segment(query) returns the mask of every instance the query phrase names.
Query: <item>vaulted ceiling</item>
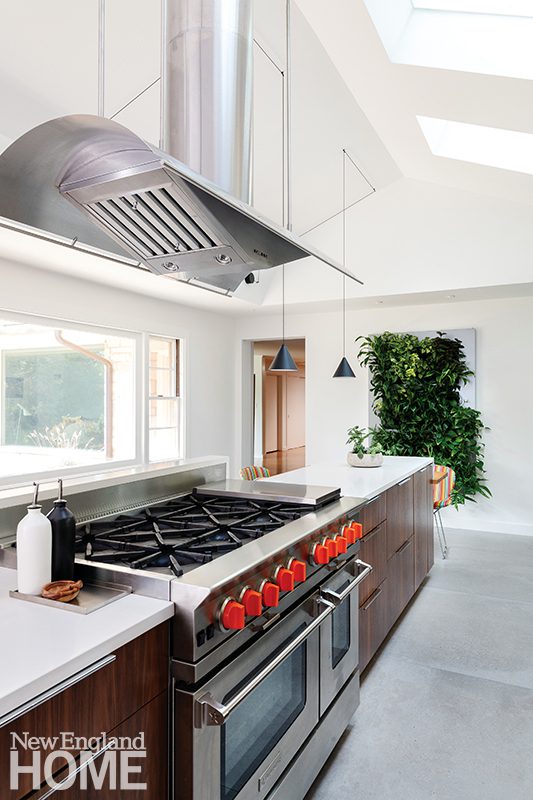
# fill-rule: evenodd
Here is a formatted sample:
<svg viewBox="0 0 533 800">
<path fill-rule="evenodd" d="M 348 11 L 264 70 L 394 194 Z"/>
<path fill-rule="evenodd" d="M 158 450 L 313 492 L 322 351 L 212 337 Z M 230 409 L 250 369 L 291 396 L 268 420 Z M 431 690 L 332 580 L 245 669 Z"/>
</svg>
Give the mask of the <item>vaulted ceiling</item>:
<svg viewBox="0 0 533 800">
<path fill-rule="evenodd" d="M 346 250 L 348 266 L 365 281 L 364 287 L 349 283 L 348 294 L 353 303 L 410 301 L 452 293 L 531 291 L 533 175 L 433 155 L 416 117 L 420 116 L 533 133 L 533 80 L 435 66 L 427 54 L 413 56 L 405 41 L 414 35 L 408 25 L 419 11 L 407 0 L 295 0 L 293 19 L 293 229 L 339 260 L 342 256 L 342 149 L 350 155 L 347 170 Z M 97 113 L 98 85 L 97 57 L 98 1 L 20 0 L 4 10 L 0 32 L 0 149 L 26 130 L 51 117 L 71 113 Z M 149 0 L 106 0 L 105 112 L 151 142 L 159 139 L 159 4 Z M 282 142 L 283 132 L 281 71 L 284 67 L 284 0 L 255 0 L 255 61 L 254 202 L 261 211 L 281 223 L 283 217 Z M 258 286 L 243 286 L 231 300 L 87 257 L 78 259 L 0 231 L 0 252 L 13 258 L 162 297 L 233 313 L 265 311 L 280 304 L 280 270 L 261 274 Z M 334 303 L 340 294 L 340 276 L 310 259 L 286 269 L 288 303 L 301 306 Z M 444 24 L 442 37 L 454 35 Z"/>
</svg>

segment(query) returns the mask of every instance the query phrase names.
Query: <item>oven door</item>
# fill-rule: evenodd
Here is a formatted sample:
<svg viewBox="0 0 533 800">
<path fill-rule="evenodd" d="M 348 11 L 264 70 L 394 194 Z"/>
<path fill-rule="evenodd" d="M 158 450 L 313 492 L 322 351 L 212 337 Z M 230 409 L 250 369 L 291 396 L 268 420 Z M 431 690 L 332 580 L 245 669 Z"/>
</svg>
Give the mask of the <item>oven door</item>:
<svg viewBox="0 0 533 800">
<path fill-rule="evenodd" d="M 358 559 L 346 563 L 344 568 L 334 574 L 321 589 L 322 596 L 336 606 L 334 611 L 326 619 L 320 629 L 320 715 L 323 715 L 351 676 L 358 667 L 359 633 L 359 614 L 358 587 L 373 568 Z"/>
<path fill-rule="evenodd" d="M 286 617 L 278 620 L 253 644 L 193 694 L 177 689 L 175 700 L 175 735 L 176 745 L 175 778 L 176 798 L 191 798 L 205 800 L 246 800 L 266 797 L 277 780 L 313 730 L 319 720 L 319 657 L 320 627 L 336 607 L 317 592 Z M 193 725 L 192 742 L 187 746 L 187 722 L 188 718 Z"/>
</svg>

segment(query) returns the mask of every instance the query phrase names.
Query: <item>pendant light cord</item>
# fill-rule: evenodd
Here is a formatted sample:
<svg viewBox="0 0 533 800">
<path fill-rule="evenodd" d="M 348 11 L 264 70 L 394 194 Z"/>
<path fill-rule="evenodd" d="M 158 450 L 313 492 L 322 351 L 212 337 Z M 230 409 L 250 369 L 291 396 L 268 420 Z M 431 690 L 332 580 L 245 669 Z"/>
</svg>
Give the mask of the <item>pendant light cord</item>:
<svg viewBox="0 0 533 800">
<path fill-rule="evenodd" d="M 282 266 L 282 339 L 284 345 L 285 343 L 285 263 Z"/>
<path fill-rule="evenodd" d="M 282 170 L 283 174 L 282 187 L 282 197 L 283 215 L 286 228 L 291 232 L 292 226 L 291 189 L 291 110 L 291 46 L 291 0 L 286 0 L 286 57 L 285 70 L 282 74 L 282 114 L 283 118 L 282 133 Z M 282 264 L 282 340 L 285 345 L 285 264 Z"/>
<path fill-rule="evenodd" d="M 346 297 L 345 292 L 346 280 L 344 275 L 343 278 L 343 358 L 346 354 Z"/>
<path fill-rule="evenodd" d="M 343 147 L 342 191 L 343 193 L 343 205 L 342 228 L 342 263 L 344 268 L 346 268 L 346 155 L 347 157 L 346 151 Z M 343 358 L 346 354 L 346 277 L 343 273 Z"/>
</svg>

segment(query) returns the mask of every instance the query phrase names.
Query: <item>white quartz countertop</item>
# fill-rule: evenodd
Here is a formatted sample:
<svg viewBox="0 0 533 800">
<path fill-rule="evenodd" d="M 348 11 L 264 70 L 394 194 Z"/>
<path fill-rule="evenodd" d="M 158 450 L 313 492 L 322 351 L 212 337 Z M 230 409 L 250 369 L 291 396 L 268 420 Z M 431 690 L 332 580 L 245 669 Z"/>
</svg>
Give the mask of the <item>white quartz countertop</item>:
<svg viewBox="0 0 533 800">
<path fill-rule="evenodd" d="M 39 605 L 9 597 L 9 590 L 17 588 L 16 570 L 0 568 L 0 713 L 0 717 L 25 703 L 174 615 L 174 606 L 171 602 L 130 594 L 88 615 L 84 615 Z"/>
<path fill-rule="evenodd" d="M 345 462 L 330 462 L 315 464 L 287 472 L 265 479 L 274 482 L 315 485 L 329 487 L 340 487 L 342 495 L 366 499 L 370 499 L 425 467 L 433 463 L 431 458 L 385 456 L 383 466 L 370 468 L 351 467 Z"/>
</svg>

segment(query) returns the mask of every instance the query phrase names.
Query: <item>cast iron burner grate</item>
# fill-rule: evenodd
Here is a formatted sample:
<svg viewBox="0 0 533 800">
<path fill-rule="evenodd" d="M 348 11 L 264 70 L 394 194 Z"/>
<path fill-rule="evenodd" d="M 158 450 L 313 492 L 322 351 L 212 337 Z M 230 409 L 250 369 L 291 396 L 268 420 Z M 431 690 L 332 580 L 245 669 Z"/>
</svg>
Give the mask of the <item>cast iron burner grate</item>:
<svg viewBox="0 0 533 800">
<path fill-rule="evenodd" d="M 171 572 L 177 576 L 262 536 L 310 512 L 309 506 L 291 503 L 244 499 L 202 497 L 191 494 L 129 514 L 123 514 L 114 518 L 86 523 L 77 530 L 76 553 L 87 560 L 116 564 L 132 568 Z"/>
</svg>

